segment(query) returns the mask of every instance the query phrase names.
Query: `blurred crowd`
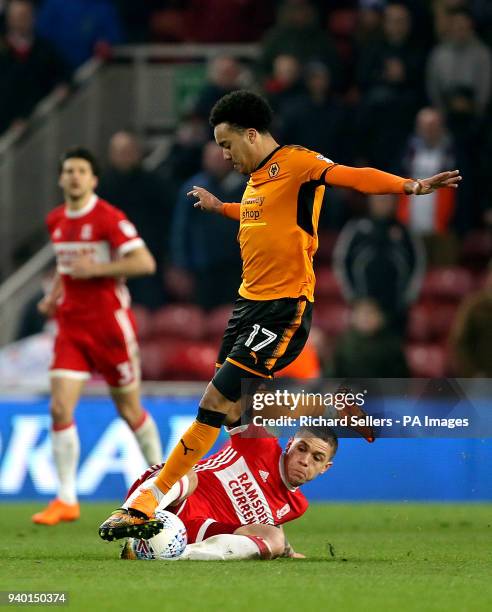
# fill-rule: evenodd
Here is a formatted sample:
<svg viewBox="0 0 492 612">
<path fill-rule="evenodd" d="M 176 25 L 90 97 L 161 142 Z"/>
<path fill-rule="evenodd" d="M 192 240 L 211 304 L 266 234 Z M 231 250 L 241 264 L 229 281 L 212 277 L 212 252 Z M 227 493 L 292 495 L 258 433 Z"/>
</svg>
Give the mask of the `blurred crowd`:
<svg viewBox="0 0 492 612">
<path fill-rule="evenodd" d="M 145 145 L 129 130 L 114 134 L 109 144 L 107 162 L 97 193 L 124 210 L 137 226 L 160 265 L 156 276 L 130 282 L 134 302 L 149 312 L 189 303 L 200 307 L 202 313 L 212 313 L 233 302 L 239 282 L 240 266 L 235 224 L 226 218 L 199 213 L 186 194 L 194 184 L 203 186 L 224 201 L 239 201 L 245 182 L 223 159 L 208 125 L 208 115 L 215 101 L 226 93 L 245 86 L 265 94 L 275 112 L 274 136 L 282 143 L 302 144 L 342 164 L 375 167 L 409 177 L 424 177 L 458 167 L 464 179 L 458 191 L 446 190 L 425 197 L 364 197 L 352 192 L 327 188 L 321 220 L 318 265 L 320 306 L 315 321 L 323 336 L 317 347 L 326 371 L 340 375 L 418 375 L 419 365 L 440 364 L 433 372 L 492 373 L 491 350 L 484 347 L 484 364 L 470 365 L 477 355 L 469 347 L 483 340 L 482 327 L 492 328 L 492 296 L 485 269 L 491 254 L 492 186 L 489 176 L 492 159 L 492 2 L 485 0 L 340 1 L 288 0 L 80 0 L 0 0 L 2 32 L 0 47 L 0 130 L 25 119 L 39 99 L 53 88 L 66 96 L 73 70 L 92 55 L 109 56 L 111 45 L 122 42 L 259 43 L 261 51 L 257 63 L 242 63 L 232 56 L 220 55 L 210 60 L 202 89 L 180 118 L 167 159 L 154 171 L 144 169 Z M 477 292 L 479 304 L 459 306 L 466 294 Z M 455 344 L 453 366 L 448 366 L 449 339 Z"/>
</svg>

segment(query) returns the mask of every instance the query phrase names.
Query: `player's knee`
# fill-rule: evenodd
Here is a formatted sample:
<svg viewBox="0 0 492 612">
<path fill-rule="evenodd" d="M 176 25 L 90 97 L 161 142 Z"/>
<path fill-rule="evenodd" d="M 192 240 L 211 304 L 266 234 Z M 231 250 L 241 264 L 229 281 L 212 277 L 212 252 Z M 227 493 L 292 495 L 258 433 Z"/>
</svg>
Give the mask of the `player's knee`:
<svg viewBox="0 0 492 612">
<path fill-rule="evenodd" d="M 238 422 L 242 414 L 242 410 L 241 401 L 232 404 L 230 411 L 228 411 L 227 416 L 225 423 L 228 427 Z"/>
<path fill-rule="evenodd" d="M 267 525 L 248 525 L 237 529 L 234 533 L 238 535 L 242 535 L 258 537 L 264 540 L 270 551 L 273 559 L 282 555 L 283 555 L 285 548 L 285 538 L 282 530 L 276 527 Z"/>
<path fill-rule="evenodd" d="M 53 423 L 56 425 L 62 425 L 69 424 L 72 419 L 72 408 L 69 403 L 60 397 L 52 397 L 50 405 L 50 411 Z"/>
<path fill-rule="evenodd" d="M 142 410 L 141 406 L 137 403 L 128 399 L 121 397 L 116 404 L 118 412 L 123 419 L 132 427 L 138 422 L 142 420 L 143 416 Z"/>
<path fill-rule="evenodd" d="M 190 496 L 196 489 L 198 485 L 198 478 L 196 474 L 193 470 L 192 470 L 187 473 L 188 483 L 188 487 L 187 496 Z"/>
<path fill-rule="evenodd" d="M 223 414 L 227 414 L 233 403 L 220 393 L 216 387 L 211 383 L 209 383 L 200 402 L 200 407 L 204 409 L 222 413 Z"/>
</svg>

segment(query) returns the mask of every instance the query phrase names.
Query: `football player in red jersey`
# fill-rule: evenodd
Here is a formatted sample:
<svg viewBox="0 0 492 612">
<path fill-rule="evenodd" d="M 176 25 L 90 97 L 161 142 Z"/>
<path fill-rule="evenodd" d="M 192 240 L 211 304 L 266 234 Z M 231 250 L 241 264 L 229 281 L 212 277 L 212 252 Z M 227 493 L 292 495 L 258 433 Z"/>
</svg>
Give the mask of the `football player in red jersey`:
<svg viewBox="0 0 492 612">
<path fill-rule="evenodd" d="M 140 404 L 138 348 L 128 292 L 124 283 L 124 278 L 155 273 L 155 261 L 132 224 L 121 211 L 99 198 L 94 192 L 98 182 L 97 162 L 89 151 L 79 148 L 67 151 L 61 159 L 59 182 L 66 202 L 50 212 L 46 220 L 57 261 L 57 275 L 51 291 L 39 304 L 39 310 L 47 316 L 54 316 L 58 327 L 50 371 L 53 454 L 59 481 L 58 496 L 42 511 L 31 517 L 35 523 L 49 525 L 77 519 L 80 513 L 76 492 L 76 473 L 79 455 L 79 441 L 73 415 L 84 386 L 93 371 L 98 371 L 109 385 L 112 398 L 119 413 L 133 431 L 140 448 L 149 465 L 161 461 L 162 453 L 158 431 L 152 418 Z"/>
<path fill-rule="evenodd" d="M 301 428 L 283 450 L 277 439 L 268 433 L 262 426 L 236 424 L 227 430 L 231 440 L 214 455 L 200 461 L 195 468 L 173 486 L 167 510 L 176 513 L 186 526 L 189 544 L 182 558 L 207 560 L 222 559 L 272 558 L 283 555 L 297 556 L 286 541 L 281 525 L 299 518 L 308 509 L 308 502 L 298 487 L 324 473 L 330 468 L 338 446 L 336 434 L 330 428 Z M 144 525 L 136 524 L 129 532 L 127 522 L 118 520 L 126 516 L 133 499 L 143 490 L 153 486 L 162 464 L 153 466 L 133 484 L 122 507 L 113 514 L 112 525 L 100 529 L 102 539 L 111 540 L 121 537 L 119 531 L 137 534 L 143 530 L 147 538 L 156 533 L 160 528 L 157 520 Z M 127 559 L 137 559 L 138 547 L 146 544 L 137 539 L 129 539 L 121 556 Z"/>
</svg>

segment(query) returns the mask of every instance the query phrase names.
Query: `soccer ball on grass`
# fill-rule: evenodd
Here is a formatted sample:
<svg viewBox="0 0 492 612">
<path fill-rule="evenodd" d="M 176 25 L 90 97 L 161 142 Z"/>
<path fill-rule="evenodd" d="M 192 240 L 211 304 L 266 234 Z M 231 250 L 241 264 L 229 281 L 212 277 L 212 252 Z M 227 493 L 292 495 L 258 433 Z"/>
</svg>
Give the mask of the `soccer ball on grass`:
<svg viewBox="0 0 492 612">
<path fill-rule="evenodd" d="M 161 560 L 177 558 L 183 553 L 187 543 L 187 534 L 186 529 L 181 519 L 174 514 L 165 510 L 158 510 L 155 514 L 155 518 L 163 523 L 164 527 L 158 534 L 147 540 L 139 539 L 131 539 L 131 545 L 138 559 L 149 560 Z"/>
</svg>

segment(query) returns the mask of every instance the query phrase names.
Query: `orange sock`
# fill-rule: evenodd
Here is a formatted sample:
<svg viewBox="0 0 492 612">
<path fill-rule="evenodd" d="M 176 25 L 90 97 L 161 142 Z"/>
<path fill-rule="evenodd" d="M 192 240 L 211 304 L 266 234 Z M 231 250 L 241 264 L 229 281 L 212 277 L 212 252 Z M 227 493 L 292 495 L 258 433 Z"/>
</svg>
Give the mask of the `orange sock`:
<svg viewBox="0 0 492 612">
<path fill-rule="evenodd" d="M 195 421 L 183 435 L 179 442 L 174 448 L 157 477 L 155 484 L 163 493 L 167 493 L 172 486 L 190 471 L 197 462 L 210 450 L 220 434 L 220 427 L 216 427 Z"/>
</svg>

